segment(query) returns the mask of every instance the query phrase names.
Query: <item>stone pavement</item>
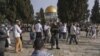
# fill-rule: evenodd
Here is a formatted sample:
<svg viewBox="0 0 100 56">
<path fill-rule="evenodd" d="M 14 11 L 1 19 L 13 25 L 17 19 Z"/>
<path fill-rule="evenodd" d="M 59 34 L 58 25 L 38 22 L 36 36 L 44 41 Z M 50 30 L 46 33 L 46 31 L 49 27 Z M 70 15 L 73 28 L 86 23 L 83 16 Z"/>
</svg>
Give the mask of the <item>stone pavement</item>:
<svg viewBox="0 0 100 56">
<path fill-rule="evenodd" d="M 86 38 L 85 35 L 85 33 L 83 32 L 81 32 L 81 35 L 79 39 L 78 38 L 79 44 L 77 45 L 74 44 L 70 45 L 65 41 L 60 41 L 60 45 L 59 45 L 61 49 L 59 50 L 56 49 L 50 50 L 47 51 L 51 53 L 55 56 L 100 56 L 100 38 L 99 37 L 95 39 Z M 33 50 L 32 45 L 27 44 L 27 42 L 29 39 L 29 34 L 28 33 L 24 33 L 23 35 L 24 43 L 24 47 L 23 52 L 16 54 L 14 51 L 14 47 L 11 48 L 10 50 L 6 51 L 6 55 L 4 56 L 31 56 L 32 53 L 34 49 Z M 46 44 L 46 49 L 50 48 L 50 45 L 48 44 Z M 12 37 L 12 43 L 14 41 Z M 13 46 L 15 45 L 11 45 Z"/>
</svg>

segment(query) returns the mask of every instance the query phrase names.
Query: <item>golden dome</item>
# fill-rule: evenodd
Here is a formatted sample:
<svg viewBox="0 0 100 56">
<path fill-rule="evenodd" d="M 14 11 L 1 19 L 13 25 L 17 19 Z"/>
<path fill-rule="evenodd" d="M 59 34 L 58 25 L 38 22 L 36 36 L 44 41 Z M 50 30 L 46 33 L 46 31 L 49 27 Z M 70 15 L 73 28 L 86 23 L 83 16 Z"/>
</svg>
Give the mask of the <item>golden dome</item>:
<svg viewBox="0 0 100 56">
<path fill-rule="evenodd" d="M 56 7 L 52 6 L 48 6 L 45 11 L 47 13 L 56 13 L 57 11 Z"/>
</svg>

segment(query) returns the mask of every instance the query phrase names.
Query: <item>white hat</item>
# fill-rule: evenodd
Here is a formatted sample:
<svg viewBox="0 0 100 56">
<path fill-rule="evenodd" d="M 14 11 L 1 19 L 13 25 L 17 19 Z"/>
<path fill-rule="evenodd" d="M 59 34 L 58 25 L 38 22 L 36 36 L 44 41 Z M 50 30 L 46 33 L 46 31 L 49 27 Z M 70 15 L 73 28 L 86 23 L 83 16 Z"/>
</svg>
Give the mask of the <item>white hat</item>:
<svg viewBox="0 0 100 56">
<path fill-rule="evenodd" d="M 16 20 L 18 22 L 21 20 Z"/>
</svg>

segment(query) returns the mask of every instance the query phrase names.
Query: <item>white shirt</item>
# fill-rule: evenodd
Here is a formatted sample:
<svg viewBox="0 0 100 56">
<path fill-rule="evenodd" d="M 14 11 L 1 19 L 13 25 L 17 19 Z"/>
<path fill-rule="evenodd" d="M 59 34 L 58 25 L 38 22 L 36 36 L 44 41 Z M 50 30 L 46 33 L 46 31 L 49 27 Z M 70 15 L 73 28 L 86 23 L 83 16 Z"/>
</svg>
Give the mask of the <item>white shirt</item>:
<svg viewBox="0 0 100 56">
<path fill-rule="evenodd" d="M 67 29 L 66 24 L 60 27 L 61 32 L 67 32 Z"/>
<path fill-rule="evenodd" d="M 50 27 L 51 26 L 45 25 L 44 26 L 44 30 L 48 30 Z"/>
<path fill-rule="evenodd" d="M 76 33 L 79 34 L 80 34 L 80 28 L 78 27 L 76 27 Z"/>
<path fill-rule="evenodd" d="M 6 27 L 8 37 L 10 35 L 9 32 L 11 31 Z"/>
<path fill-rule="evenodd" d="M 42 25 L 39 23 L 38 22 L 35 26 L 35 31 L 38 32 L 42 32 L 43 28 L 42 30 Z"/>
<path fill-rule="evenodd" d="M 51 28 L 49 25 L 44 25 L 44 30 L 47 30 L 47 33 L 50 37 L 51 35 L 51 30 L 50 32 Z"/>
<path fill-rule="evenodd" d="M 7 34 L 9 36 L 10 36 L 10 32 L 12 29 L 12 28 L 9 24 L 7 28 L 6 26 Z"/>
<path fill-rule="evenodd" d="M 70 32 L 72 32 L 70 33 L 76 35 L 76 26 L 71 26 Z"/>
<path fill-rule="evenodd" d="M 16 24 L 15 26 L 14 24 L 14 37 L 16 38 L 20 37 L 20 35 L 22 32 L 21 28 Z"/>
</svg>

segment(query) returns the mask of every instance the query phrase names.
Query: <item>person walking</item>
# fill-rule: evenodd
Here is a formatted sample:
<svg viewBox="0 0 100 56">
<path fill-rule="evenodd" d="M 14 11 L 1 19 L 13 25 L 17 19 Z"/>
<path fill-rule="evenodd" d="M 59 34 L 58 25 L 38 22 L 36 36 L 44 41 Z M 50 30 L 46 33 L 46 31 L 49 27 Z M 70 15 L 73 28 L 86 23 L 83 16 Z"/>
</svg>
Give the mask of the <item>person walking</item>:
<svg viewBox="0 0 100 56">
<path fill-rule="evenodd" d="M 42 26 L 40 22 L 40 21 L 39 19 L 35 25 L 35 29 L 36 35 L 36 39 L 39 38 L 43 39 L 42 38 L 43 30 Z"/>
<path fill-rule="evenodd" d="M 51 37 L 51 35 L 49 23 L 46 23 L 44 26 L 44 33 L 45 37 L 44 40 L 46 43 L 50 41 L 49 40 Z"/>
<path fill-rule="evenodd" d="M 70 39 L 69 44 L 72 44 L 72 42 L 76 42 L 74 43 L 78 44 L 76 36 L 76 28 L 75 24 L 72 23 L 70 31 L 71 36 Z"/>
<path fill-rule="evenodd" d="M 59 39 L 59 28 L 57 24 L 57 22 L 54 22 L 51 27 L 51 36 L 52 34 L 51 41 L 51 49 L 53 49 L 53 47 L 55 44 L 56 42 L 56 49 L 60 49 L 59 46 L 59 41 L 58 43 Z"/>
<path fill-rule="evenodd" d="M 96 28 L 96 35 L 98 38 L 99 30 L 99 25 L 97 23 Z"/>
<path fill-rule="evenodd" d="M 62 22 L 59 22 L 58 26 L 59 24 L 59 39 L 63 38 L 62 37 Z"/>
<path fill-rule="evenodd" d="M 15 48 L 16 53 L 19 53 L 17 52 L 22 51 L 22 42 L 20 36 L 21 38 L 20 34 L 21 36 L 22 31 L 20 27 L 20 21 L 18 20 L 16 20 L 16 22 L 14 26 L 14 35 L 16 43 Z"/>
<path fill-rule="evenodd" d="M 96 25 L 92 25 L 92 38 L 96 38 L 96 32 L 97 34 L 96 30 L 97 31 L 96 29 Z"/>
<path fill-rule="evenodd" d="M 80 33 L 80 28 L 78 23 L 76 26 L 76 37 L 79 41 Z"/>
<path fill-rule="evenodd" d="M 7 48 L 11 48 L 10 44 L 11 45 L 10 33 L 12 29 L 13 28 L 9 25 L 5 24 L 5 29 L 7 33 L 6 33 L 8 36 L 8 38 L 7 38 L 5 47 Z"/>
<path fill-rule="evenodd" d="M 5 30 L 1 24 L 0 27 L 0 56 L 6 56 L 4 55 L 5 49 L 6 40 L 8 37 L 8 35 L 7 35 Z"/>
<path fill-rule="evenodd" d="M 29 44 L 31 41 L 34 47 L 34 42 L 36 38 L 36 32 L 35 34 L 34 24 L 33 24 L 30 31 L 30 39 Z"/>
<path fill-rule="evenodd" d="M 6 25 L 4 24 L 0 25 L 2 26 L 2 29 L 5 33 L 5 35 L 6 33 L 9 38 L 8 33 L 8 29 Z M 5 44 L 5 48 L 8 48 L 9 44 L 8 42 L 8 38 L 6 38 Z"/>
<path fill-rule="evenodd" d="M 68 21 L 67 27 L 68 33 L 67 42 L 69 42 L 70 36 L 70 31 L 71 25 Z"/>
<path fill-rule="evenodd" d="M 67 27 L 66 23 L 63 23 L 61 27 L 61 35 L 62 39 L 66 39 L 67 35 Z"/>
</svg>

